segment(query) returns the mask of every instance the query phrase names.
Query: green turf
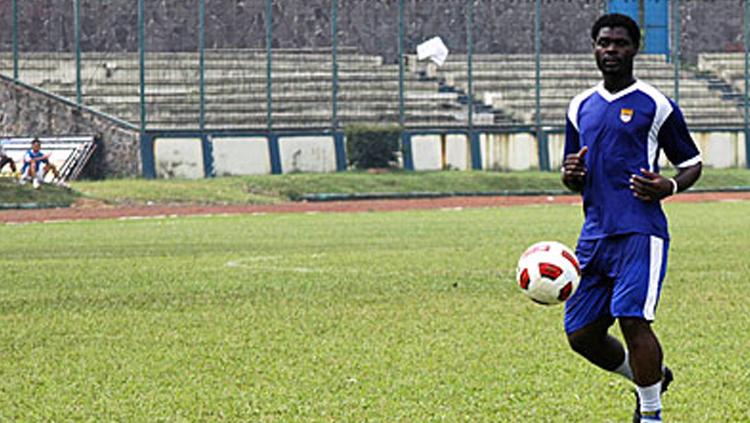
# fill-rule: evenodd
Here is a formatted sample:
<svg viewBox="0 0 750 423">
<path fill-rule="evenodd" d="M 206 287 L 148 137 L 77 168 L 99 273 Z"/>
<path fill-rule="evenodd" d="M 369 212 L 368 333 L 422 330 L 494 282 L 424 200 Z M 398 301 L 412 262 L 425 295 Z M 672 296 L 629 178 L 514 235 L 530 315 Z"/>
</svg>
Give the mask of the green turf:
<svg viewBox="0 0 750 423">
<path fill-rule="evenodd" d="M 30 183 L 23 185 L 19 185 L 16 180 L 9 177 L 0 177 L 0 208 L 4 205 L 8 206 L 18 204 L 33 204 L 53 206 L 67 206 L 71 204 L 78 198 L 79 194 L 70 190 L 50 184 L 45 184 L 39 189 L 34 189 Z"/>
<path fill-rule="evenodd" d="M 527 245 L 546 238 L 574 244 L 581 220 L 579 207 L 551 205 L 493 209 L 344 214 L 266 215 L 70 222 L 3 226 L 0 247 L 0 421 L 313 421 L 628 422 L 634 401 L 628 385 L 620 378 L 595 369 L 568 350 L 561 326 L 562 307 L 540 307 L 526 299 L 513 282 L 515 260 Z M 746 355 L 750 348 L 750 310 L 746 296 L 750 292 L 747 227 L 750 203 L 668 204 L 674 237 L 669 273 L 655 325 L 677 379 L 664 401 L 668 421 L 750 421 L 750 376 Z"/>
<path fill-rule="evenodd" d="M 365 172 L 349 172 L 325 174 L 294 174 L 239 177 L 226 177 L 193 181 L 185 180 L 161 180 L 145 181 L 137 179 L 125 179 L 94 182 L 74 182 L 73 187 L 85 195 L 114 203 L 227 203 L 235 204 L 250 203 L 272 203 L 292 199 L 303 194 L 330 193 L 379 193 L 434 192 L 438 193 L 518 191 L 539 190 L 564 191 L 558 172 L 410 172 L 398 171 L 390 173 L 373 175 Z M 730 169 L 718 170 L 708 169 L 695 188 L 722 188 L 738 186 L 750 187 L 750 169 Z M 672 171 L 665 171 L 668 176 Z"/>
</svg>

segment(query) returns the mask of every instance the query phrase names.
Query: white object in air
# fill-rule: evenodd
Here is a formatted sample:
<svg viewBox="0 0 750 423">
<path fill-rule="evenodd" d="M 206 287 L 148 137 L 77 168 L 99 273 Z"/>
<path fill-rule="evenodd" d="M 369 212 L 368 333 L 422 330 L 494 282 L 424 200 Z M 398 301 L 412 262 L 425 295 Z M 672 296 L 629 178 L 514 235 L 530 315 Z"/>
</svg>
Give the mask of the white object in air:
<svg viewBox="0 0 750 423">
<path fill-rule="evenodd" d="M 439 66 L 443 65 L 443 64 L 447 58 L 449 51 L 445 44 L 439 36 L 436 36 L 424 42 L 417 46 L 417 54 L 418 60 L 423 60 L 428 58 Z"/>
</svg>

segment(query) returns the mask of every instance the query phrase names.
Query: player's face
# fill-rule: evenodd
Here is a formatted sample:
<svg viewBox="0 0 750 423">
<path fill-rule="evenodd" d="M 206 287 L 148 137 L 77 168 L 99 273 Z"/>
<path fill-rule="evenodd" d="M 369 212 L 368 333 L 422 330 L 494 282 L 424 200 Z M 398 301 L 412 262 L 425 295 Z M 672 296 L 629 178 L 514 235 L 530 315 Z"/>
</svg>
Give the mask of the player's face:
<svg viewBox="0 0 750 423">
<path fill-rule="evenodd" d="M 40 150 L 41 146 L 41 144 L 37 142 L 33 143 L 32 144 L 32 149 L 34 152 L 38 152 Z"/>
<path fill-rule="evenodd" d="M 637 54 L 637 46 L 635 46 L 627 30 L 622 27 L 602 27 L 594 43 L 595 56 L 598 67 L 603 74 L 608 75 L 624 75 L 632 72 L 633 57 Z"/>
</svg>

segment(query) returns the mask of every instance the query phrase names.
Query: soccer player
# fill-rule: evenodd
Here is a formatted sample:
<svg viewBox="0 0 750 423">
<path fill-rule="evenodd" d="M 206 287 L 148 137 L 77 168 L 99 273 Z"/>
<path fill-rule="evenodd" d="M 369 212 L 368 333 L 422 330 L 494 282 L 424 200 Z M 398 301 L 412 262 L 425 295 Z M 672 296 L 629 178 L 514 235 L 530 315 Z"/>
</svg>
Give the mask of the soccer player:
<svg viewBox="0 0 750 423">
<path fill-rule="evenodd" d="M 603 369 L 620 374 L 636 384 L 637 400 L 633 422 L 650 423 L 661 421 L 661 395 L 673 378 L 671 370 L 662 364 L 663 352 L 652 327 L 666 269 L 669 238 L 666 218 L 659 201 L 692 186 L 701 174 L 702 160 L 678 106 L 655 88 L 633 77 L 633 63 L 640 44 L 640 28 L 631 18 L 618 14 L 607 14 L 596 20 L 591 32 L 596 63 L 602 75 L 602 82 L 571 100 L 567 116 L 564 160 L 561 180 L 571 190 L 582 193 L 585 218 L 577 246 L 577 254 L 583 271 L 579 289 L 566 303 L 564 324 L 569 343 L 573 350 Z M 658 158 L 661 150 L 676 168 L 676 175 L 671 178 L 659 174 Z M 607 332 L 617 319 L 626 346 Z"/>
<path fill-rule="evenodd" d="M 34 188 L 38 189 L 49 171 L 52 171 L 60 186 L 67 186 L 60 178 L 59 172 L 55 166 L 49 162 L 49 154 L 46 154 L 41 151 L 41 142 L 38 138 L 34 138 L 31 143 L 31 148 L 24 154 L 24 161 L 21 173 L 22 175 L 21 181 L 23 183 L 28 180 L 32 180 Z M 41 164 L 45 165 L 41 173 L 40 172 Z"/>
<path fill-rule="evenodd" d="M 14 160 L 8 156 L 4 149 L 2 140 L 0 140 L 0 172 L 6 164 L 8 164 L 14 177 L 17 177 L 17 169 Z"/>
</svg>

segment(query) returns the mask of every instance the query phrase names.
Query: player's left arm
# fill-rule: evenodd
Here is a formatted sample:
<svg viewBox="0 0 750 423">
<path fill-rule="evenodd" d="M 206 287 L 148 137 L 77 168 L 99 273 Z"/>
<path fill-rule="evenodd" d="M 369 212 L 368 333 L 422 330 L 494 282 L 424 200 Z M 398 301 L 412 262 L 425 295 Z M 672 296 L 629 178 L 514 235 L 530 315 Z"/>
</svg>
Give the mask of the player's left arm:
<svg viewBox="0 0 750 423">
<path fill-rule="evenodd" d="M 644 201 L 656 201 L 685 190 L 692 186 L 700 177 L 702 170 L 702 159 L 699 151 L 689 132 L 680 109 L 673 102 L 673 111 L 662 125 L 657 137 L 659 145 L 663 150 L 669 160 L 677 168 L 677 174 L 671 178 L 665 177 L 659 174 L 645 169 L 641 169 L 642 175 L 633 175 L 630 181 L 633 192 L 636 197 Z"/>
</svg>

